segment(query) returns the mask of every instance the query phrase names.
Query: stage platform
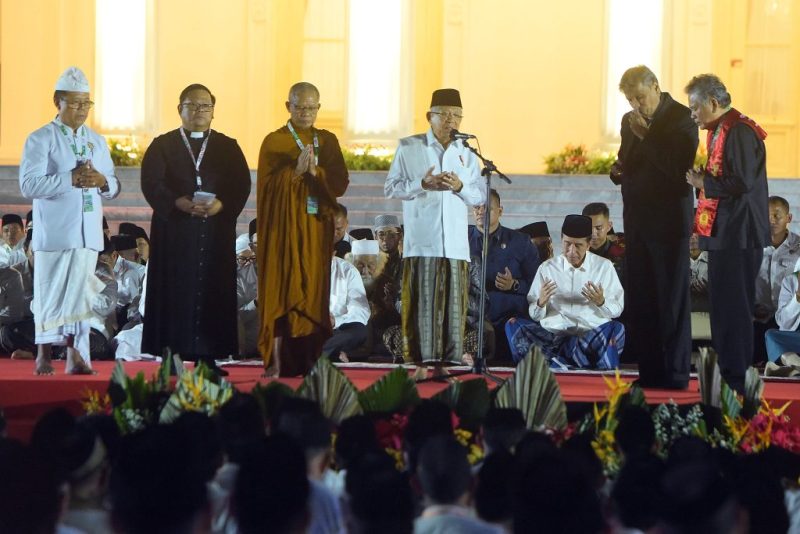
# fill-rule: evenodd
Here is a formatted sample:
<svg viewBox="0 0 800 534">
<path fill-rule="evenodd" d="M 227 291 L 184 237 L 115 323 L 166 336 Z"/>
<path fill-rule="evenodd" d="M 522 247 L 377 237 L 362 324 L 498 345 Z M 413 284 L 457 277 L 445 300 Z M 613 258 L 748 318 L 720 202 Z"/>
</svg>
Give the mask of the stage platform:
<svg viewBox="0 0 800 534">
<path fill-rule="evenodd" d="M 62 406 L 77 414 L 81 413 L 81 400 L 85 397 L 87 390 L 106 391 L 115 362 L 93 362 L 97 376 L 72 376 L 63 374 L 64 362 L 55 362 L 56 376 L 37 377 L 33 373 L 34 361 L 19 361 L 2 358 L 0 362 L 0 404 L 8 423 L 8 432 L 11 437 L 27 439 L 38 417 L 52 408 Z M 604 402 L 607 389 L 602 372 L 568 371 L 555 373 L 564 399 L 567 403 Z M 765 378 L 765 398 L 774 406 L 780 406 L 789 401 L 793 401 L 787 412 L 793 421 L 800 423 L 800 381 L 795 379 Z M 270 382 L 261 378 L 262 368 L 259 361 L 233 363 L 225 366 L 231 375 L 226 379 L 241 391 L 249 391 L 257 384 Z M 394 365 L 366 364 L 337 364 L 358 389 L 364 389 L 392 369 Z M 681 405 L 699 402 L 697 379 L 693 377 L 687 391 L 673 391 L 650 389 L 644 390 L 649 404 L 667 403 L 670 399 Z M 142 370 L 148 378 L 156 373 L 159 364 L 152 362 L 125 362 L 125 371 L 132 376 Z M 447 383 L 430 382 L 417 385 L 422 398 L 430 397 L 447 387 Z M 508 378 L 513 372 L 513 368 L 492 368 L 491 372 L 501 378 Z M 279 380 L 293 388 L 300 385 L 302 378 L 284 378 Z M 622 371 L 623 379 L 631 382 L 637 378 L 636 372 Z M 475 379 L 476 375 L 464 375 L 460 380 Z M 494 387 L 494 382 L 488 381 L 490 387 Z"/>
</svg>

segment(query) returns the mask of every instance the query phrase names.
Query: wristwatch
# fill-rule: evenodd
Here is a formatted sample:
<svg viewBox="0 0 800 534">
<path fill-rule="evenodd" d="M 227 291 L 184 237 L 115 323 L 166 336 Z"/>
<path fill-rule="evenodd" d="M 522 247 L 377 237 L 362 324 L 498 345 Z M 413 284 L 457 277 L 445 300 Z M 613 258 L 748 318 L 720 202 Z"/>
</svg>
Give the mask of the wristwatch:
<svg viewBox="0 0 800 534">
<path fill-rule="evenodd" d="M 512 289 L 515 292 L 519 290 L 520 285 L 519 281 L 515 279 L 513 282 Z"/>
</svg>

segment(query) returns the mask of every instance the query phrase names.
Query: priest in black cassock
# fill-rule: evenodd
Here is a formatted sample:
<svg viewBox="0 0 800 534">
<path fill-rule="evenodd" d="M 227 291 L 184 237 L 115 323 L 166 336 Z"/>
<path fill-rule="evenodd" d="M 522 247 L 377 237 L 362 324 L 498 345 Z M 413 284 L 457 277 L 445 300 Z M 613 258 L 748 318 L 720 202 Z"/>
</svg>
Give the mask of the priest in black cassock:
<svg viewBox="0 0 800 534">
<path fill-rule="evenodd" d="M 245 158 L 236 141 L 210 128 L 216 99 L 204 85 L 192 84 L 181 92 L 178 106 L 182 127 L 155 138 L 144 155 L 141 172 L 142 192 L 153 209 L 151 228 L 151 254 L 148 267 L 142 352 L 160 356 L 166 347 L 186 360 L 204 361 L 220 374 L 228 374 L 216 367 L 215 359 L 237 353 L 237 322 L 235 234 L 237 219 L 247 200 L 251 188 L 250 172 Z"/>
</svg>

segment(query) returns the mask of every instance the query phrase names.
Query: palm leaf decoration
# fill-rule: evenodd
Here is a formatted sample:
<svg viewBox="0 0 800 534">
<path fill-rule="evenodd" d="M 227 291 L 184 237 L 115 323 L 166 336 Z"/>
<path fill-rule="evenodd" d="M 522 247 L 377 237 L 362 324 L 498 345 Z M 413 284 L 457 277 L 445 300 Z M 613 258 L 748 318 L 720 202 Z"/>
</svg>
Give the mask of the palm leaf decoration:
<svg viewBox="0 0 800 534">
<path fill-rule="evenodd" d="M 358 394 L 359 403 L 364 413 L 390 413 L 404 411 L 420 402 L 420 398 L 414 381 L 409 377 L 408 372 L 404 367 L 398 366 L 370 386 Z"/>
<path fill-rule="evenodd" d="M 707 347 L 699 347 L 700 357 L 698 367 L 698 380 L 701 398 L 701 402 L 705 405 L 717 408 L 721 408 L 721 401 L 720 397 L 722 380 L 718 364 L 718 357 L 713 348 Z"/>
<path fill-rule="evenodd" d="M 323 357 L 318 360 L 297 390 L 297 396 L 316 401 L 326 417 L 338 425 L 344 419 L 362 412 L 358 399 L 358 391 L 349 379 L 337 368 L 332 364 L 328 358 Z"/>
<path fill-rule="evenodd" d="M 232 397 L 234 389 L 232 385 L 212 372 L 203 362 L 199 362 L 193 371 L 183 373 L 177 383 L 176 388 L 161 411 L 159 419 L 159 423 L 171 423 L 184 412 L 201 412 L 211 416 L 217 413 L 220 407 Z M 209 374 L 213 375 L 216 381 L 210 379 Z"/>
<path fill-rule="evenodd" d="M 764 388 L 764 383 L 757 369 L 750 367 L 747 371 L 745 377 L 745 389 L 743 401 L 742 415 L 746 418 L 753 418 L 757 413 L 761 406 Z"/>
<path fill-rule="evenodd" d="M 441 401 L 448 405 L 456 414 L 465 428 L 478 429 L 491 405 L 490 393 L 486 382 L 482 377 L 464 381 L 457 381 L 451 384 L 445 389 L 433 396 L 433 399 Z"/>
<path fill-rule="evenodd" d="M 567 418 L 566 407 L 556 380 L 539 348 L 533 346 L 527 356 L 518 365 L 513 375 L 502 385 L 498 389 L 494 403 L 498 407 L 505 407 L 518 408 L 523 412 L 528 428 L 535 429 L 545 427 L 549 428 L 562 429 L 567 426 Z"/>
<path fill-rule="evenodd" d="M 734 390 L 722 379 L 718 363 L 718 356 L 714 349 L 709 347 L 700 347 L 700 363 L 698 369 L 698 379 L 700 387 L 701 401 L 706 405 L 720 409 L 721 415 L 736 418 L 742 410 L 742 404 Z"/>
<path fill-rule="evenodd" d="M 277 408 L 283 399 L 287 397 L 292 397 L 296 394 L 293 389 L 285 384 L 275 380 L 263 386 L 259 383 L 253 389 L 251 393 L 256 399 L 262 411 L 265 421 L 270 421 L 275 414 Z"/>
</svg>

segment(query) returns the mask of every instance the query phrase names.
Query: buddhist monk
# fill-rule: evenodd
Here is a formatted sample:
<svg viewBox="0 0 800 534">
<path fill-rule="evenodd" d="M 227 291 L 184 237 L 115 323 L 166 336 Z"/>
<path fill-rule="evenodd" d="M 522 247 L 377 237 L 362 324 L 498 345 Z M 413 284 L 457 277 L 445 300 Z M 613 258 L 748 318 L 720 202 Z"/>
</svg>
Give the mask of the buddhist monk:
<svg viewBox="0 0 800 534">
<path fill-rule="evenodd" d="M 301 82 L 292 86 L 285 104 L 290 117 L 286 125 L 267 135 L 261 146 L 258 167 L 257 195 L 259 245 L 257 252 L 258 287 L 260 318 L 259 349 L 265 365 L 265 376 L 294 376 L 306 373 L 319 357 L 323 343 L 331 334 L 329 311 L 330 255 L 333 245 L 335 200 L 344 194 L 349 183 L 348 174 L 338 141 L 334 133 L 313 127 L 321 104 L 319 90 L 311 83 Z"/>
</svg>

